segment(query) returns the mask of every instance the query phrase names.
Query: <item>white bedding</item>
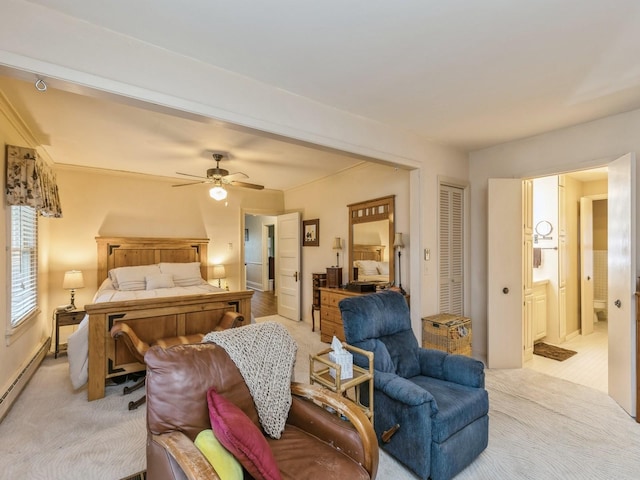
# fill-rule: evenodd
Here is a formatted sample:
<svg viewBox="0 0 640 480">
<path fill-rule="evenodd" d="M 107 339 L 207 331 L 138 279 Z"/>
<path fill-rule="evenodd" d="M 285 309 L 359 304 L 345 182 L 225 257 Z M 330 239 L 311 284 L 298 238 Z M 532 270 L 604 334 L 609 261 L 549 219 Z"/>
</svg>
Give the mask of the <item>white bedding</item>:
<svg viewBox="0 0 640 480">
<path fill-rule="evenodd" d="M 183 287 L 162 288 L 153 290 L 132 290 L 128 291 L 116 290 L 110 280 L 106 279 L 100 287 L 94 297 L 92 303 L 100 303 L 141 299 L 166 297 L 220 292 L 225 290 L 211 285 L 202 279 L 202 284 Z M 68 346 L 67 351 L 68 355 L 70 378 L 74 389 L 78 389 L 87 383 L 88 379 L 88 315 L 85 315 L 78 328 L 68 339 Z"/>
<path fill-rule="evenodd" d="M 373 282 L 388 282 L 389 280 L 389 275 L 366 275 L 358 273 L 358 281 Z"/>
</svg>

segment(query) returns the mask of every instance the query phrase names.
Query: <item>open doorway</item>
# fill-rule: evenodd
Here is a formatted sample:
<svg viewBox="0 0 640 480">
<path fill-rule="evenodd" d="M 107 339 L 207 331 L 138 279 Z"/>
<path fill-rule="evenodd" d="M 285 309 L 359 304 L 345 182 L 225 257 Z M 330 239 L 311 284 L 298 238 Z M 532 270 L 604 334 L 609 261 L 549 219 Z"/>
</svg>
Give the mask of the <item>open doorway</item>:
<svg viewBox="0 0 640 480">
<path fill-rule="evenodd" d="M 533 179 L 532 223 L 533 227 L 533 287 L 534 303 L 532 323 L 532 340 L 534 344 L 547 344 L 577 353 L 566 360 L 560 361 L 535 354 L 525 359 L 524 367 L 608 392 L 608 328 L 606 307 L 607 303 L 607 168 L 603 168 Z"/>
<path fill-rule="evenodd" d="M 245 214 L 244 223 L 244 248 L 245 282 L 247 288 L 254 290 L 252 298 L 252 313 L 255 318 L 277 314 L 277 300 L 275 280 L 276 257 L 275 253 L 276 241 L 275 232 L 276 216 L 264 215 Z"/>
</svg>

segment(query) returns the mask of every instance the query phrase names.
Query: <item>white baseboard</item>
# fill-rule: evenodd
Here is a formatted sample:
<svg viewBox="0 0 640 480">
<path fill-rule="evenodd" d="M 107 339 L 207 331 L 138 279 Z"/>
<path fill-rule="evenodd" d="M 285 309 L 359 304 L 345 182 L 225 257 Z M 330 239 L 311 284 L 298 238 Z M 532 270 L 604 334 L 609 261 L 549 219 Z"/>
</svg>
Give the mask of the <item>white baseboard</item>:
<svg viewBox="0 0 640 480">
<path fill-rule="evenodd" d="M 51 343 L 51 337 L 48 337 L 38 348 L 33 356 L 26 362 L 6 389 L 0 398 L 0 423 L 19 395 L 33 375 L 42 361 L 49 351 Z"/>
<path fill-rule="evenodd" d="M 250 289 L 262 292 L 264 291 L 262 284 L 260 283 L 248 281 L 246 283 L 246 287 Z"/>
</svg>

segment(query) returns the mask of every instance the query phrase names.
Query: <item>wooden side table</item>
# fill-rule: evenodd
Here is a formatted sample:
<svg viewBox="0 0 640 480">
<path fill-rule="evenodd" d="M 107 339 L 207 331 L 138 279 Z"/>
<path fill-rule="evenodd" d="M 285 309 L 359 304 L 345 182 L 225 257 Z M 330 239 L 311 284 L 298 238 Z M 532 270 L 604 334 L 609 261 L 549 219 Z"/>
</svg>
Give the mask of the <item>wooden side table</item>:
<svg viewBox="0 0 640 480">
<path fill-rule="evenodd" d="M 312 273 L 312 285 L 313 289 L 312 302 L 312 332 L 316 331 L 315 330 L 315 312 L 320 311 L 321 301 L 321 293 L 319 289 L 326 286 L 327 277 L 326 273 Z M 322 323 L 322 319 L 320 315 L 320 330 Z"/>
<path fill-rule="evenodd" d="M 60 352 L 62 346 L 64 351 L 66 351 L 66 344 L 60 345 L 59 342 L 59 328 L 62 326 L 78 325 L 83 319 L 86 313 L 85 310 L 73 310 L 69 311 L 55 311 L 55 333 L 56 337 L 55 342 L 55 351 L 54 358 L 56 358 Z"/>
<path fill-rule="evenodd" d="M 357 406 L 361 408 L 373 424 L 374 420 L 374 383 L 373 379 L 374 373 L 374 353 L 347 344 L 343 342 L 342 344 L 345 349 L 354 353 L 358 353 L 364 356 L 368 359 L 368 370 L 353 364 L 353 377 L 349 378 L 341 379 L 341 366 L 329 360 L 327 355 L 333 350 L 330 348 L 323 350 L 314 355 L 309 355 L 310 365 L 310 384 L 317 383 L 334 392 L 339 393 L 348 398 L 347 394 L 350 388 L 354 388 L 354 398 L 351 398 Z M 363 405 L 360 401 L 360 389 L 356 387 L 366 382 L 369 382 L 369 406 Z M 330 375 L 329 370 L 335 368 L 335 378 Z"/>
</svg>

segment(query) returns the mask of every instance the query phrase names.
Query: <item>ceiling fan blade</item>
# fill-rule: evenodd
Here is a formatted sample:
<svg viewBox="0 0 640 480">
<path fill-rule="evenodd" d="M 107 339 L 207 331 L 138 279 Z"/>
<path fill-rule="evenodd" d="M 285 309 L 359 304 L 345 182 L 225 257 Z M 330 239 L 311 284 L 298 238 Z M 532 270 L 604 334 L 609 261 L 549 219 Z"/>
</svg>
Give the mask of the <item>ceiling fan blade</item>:
<svg viewBox="0 0 640 480">
<path fill-rule="evenodd" d="M 230 185 L 235 186 L 253 189 L 260 190 L 264 189 L 264 186 L 245 182 L 235 181 L 232 181 L 228 182 Z"/>
<path fill-rule="evenodd" d="M 206 177 L 195 175 L 180 172 L 176 172 L 176 174 L 187 176 L 195 178 L 199 178 L 205 180 L 208 178 Z"/>
<path fill-rule="evenodd" d="M 231 180 L 229 181 L 233 181 L 234 180 L 230 177 L 240 176 L 244 178 L 248 178 L 250 177 L 246 174 L 242 172 L 233 172 L 235 173 L 230 173 L 226 175 L 224 175 L 225 178 Z"/>
<path fill-rule="evenodd" d="M 206 179 L 202 181 L 179 184 L 172 185 L 172 187 L 180 187 L 193 185 L 207 183 Z"/>
</svg>

